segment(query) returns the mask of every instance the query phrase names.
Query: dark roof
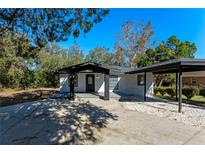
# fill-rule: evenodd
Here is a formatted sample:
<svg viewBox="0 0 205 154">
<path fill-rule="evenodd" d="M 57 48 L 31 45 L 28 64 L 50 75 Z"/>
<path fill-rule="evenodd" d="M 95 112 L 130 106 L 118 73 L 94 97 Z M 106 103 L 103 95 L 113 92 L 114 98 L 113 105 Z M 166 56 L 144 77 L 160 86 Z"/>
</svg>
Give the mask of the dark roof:
<svg viewBox="0 0 205 154">
<path fill-rule="evenodd" d="M 183 58 L 181 59 L 176 59 L 163 62 L 149 66 L 140 68 L 137 68 L 131 71 L 127 71 L 126 74 L 132 74 L 144 72 L 164 73 L 170 73 L 177 72 L 181 67 L 182 71 L 183 72 L 200 71 L 205 70 L 205 59 L 197 59 Z"/>
<path fill-rule="evenodd" d="M 61 73 L 76 73 L 87 70 L 90 70 L 97 73 L 102 73 L 109 74 L 109 69 L 106 68 L 101 65 L 94 63 L 90 62 L 86 62 L 84 63 L 78 64 L 67 67 L 59 70 L 58 72 Z"/>
<path fill-rule="evenodd" d="M 105 69 L 109 70 L 111 75 L 124 74 L 126 72 L 133 70 L 133 68 L 127 67 L 116 66 L 110 65 L 101 65 L 96 63 L 90 62 L 84 62 L 86 63 L 82 63 L 80 64 L 74 65 L 67 67 L 64 68 L 59 70 L 58 72 L 61 73 L 68 73 L 75 70 L 79 70 L 78 69 L 83 67 L 85 69 L 80 69 L 81 71 L 85 71 L 87 69 L 93 71 L 93 68 L 95 68 L 94 71 L 95 73 L 97 68 Z"/>
<path fill-rule="evenodd" d="M 126 72 L 134 70 L 135 69 L 130 67 L 126 67 L 118 66 L 110 65 L 108 66 L 103 66 L 105 67 L 109 69 L 110 69 L 110 74 L 124 74 Z"/>
</svg>

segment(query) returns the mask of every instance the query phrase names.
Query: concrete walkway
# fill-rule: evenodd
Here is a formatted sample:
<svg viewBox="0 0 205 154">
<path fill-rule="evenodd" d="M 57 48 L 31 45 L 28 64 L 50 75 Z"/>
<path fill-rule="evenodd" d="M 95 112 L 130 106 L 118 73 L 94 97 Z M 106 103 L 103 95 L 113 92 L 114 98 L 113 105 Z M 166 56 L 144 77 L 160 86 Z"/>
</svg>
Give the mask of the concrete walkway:
<svg viewBox="0 0 205 154">
<path fill-rule="evenodd" d="M 93 98 L 88 100 L 80 100 L 80 103 L 78 102 L 71 103 L 67 100 L 48 100 L 38 101 L 0 108 L 0 144 L 205 144 L 205 130 L 201 128 L 191 126 L 171 120 L 134 111 L 130 111 L 123 108 L 119 102 L 114 99 L 107 101 L 100 100 L 97 98 Z"/>
</svg>

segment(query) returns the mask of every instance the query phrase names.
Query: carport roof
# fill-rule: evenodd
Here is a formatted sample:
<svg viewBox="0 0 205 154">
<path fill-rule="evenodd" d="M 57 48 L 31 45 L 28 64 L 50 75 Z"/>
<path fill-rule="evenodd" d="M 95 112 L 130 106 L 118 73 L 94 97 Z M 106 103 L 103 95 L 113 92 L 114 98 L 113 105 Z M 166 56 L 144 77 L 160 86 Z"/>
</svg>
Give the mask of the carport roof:
<svg viewBox="0 0 205 154">
<path fill-rule="evenodd" d="M 181 59 L 175 59 L 164 62 L 163 62 L 149 66 L 140 68 L 137 68 L 131 71 L 127 71 L 126 74 L 132 74 L 146 72 L 152 72 L 157 74 L 166 73 L 171 73 L 178 72 L 180 68 L 182 72 L 186 72 L 201 71 L 205 70 L 205 59 L 195 59 L 187 58 L 183 58 Z"/>
</svg>

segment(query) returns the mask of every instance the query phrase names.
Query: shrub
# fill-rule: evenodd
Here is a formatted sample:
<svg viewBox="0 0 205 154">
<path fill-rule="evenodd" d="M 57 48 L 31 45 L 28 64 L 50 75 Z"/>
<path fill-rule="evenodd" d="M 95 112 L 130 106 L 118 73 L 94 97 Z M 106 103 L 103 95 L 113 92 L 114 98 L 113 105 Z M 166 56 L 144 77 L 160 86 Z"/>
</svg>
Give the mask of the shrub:
<svg viewBox="0 0 205 154">
<path fill-rule="evenodd" d="M 164 87 L 160 87 L 158 88 L 159 90 L 159 94 L 160 92 L 161 96 L 164 96 L 166 92 L 166 89 Z"/>
<path fill-rule="evenodd" d="M 200 89 L 200 95 L 205 97 L 205 89 Z"/>
<path fill-rule="evenodd" d="M 169 87 L 167 88 L 166 89 L 166 93 L 172 97 L 176 96 L 175 95 L 176 90 L 175 89 L 174 87 Z"/>
<path fill-rule="evenodd" d="M 193 96 L 198 95 L 199 95 L 199 88 L 195 87 L 186 87 L 182 88 L 182 94 L 186 96 L 188 98 L 186 99 L 191 99 Z"/>
<path fill-rule="evenodd" d="M 159 88 L 157 87 L 155 87 L 153 93 L 154 91 L 154 93 L 156 96 L 159 91 Z"/>
</svg>

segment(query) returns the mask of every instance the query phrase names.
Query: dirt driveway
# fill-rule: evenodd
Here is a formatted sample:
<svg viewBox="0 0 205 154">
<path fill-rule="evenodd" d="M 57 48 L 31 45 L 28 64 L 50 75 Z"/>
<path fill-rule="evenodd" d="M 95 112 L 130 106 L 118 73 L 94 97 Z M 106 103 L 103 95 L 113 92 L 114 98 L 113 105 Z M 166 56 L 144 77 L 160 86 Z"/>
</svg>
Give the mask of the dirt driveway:
<svg viewBox="0 0 205 154">
<path fill-rule="evenodd" d="M 205 132 L 203 128 L 194 127 L 168 119 L 128 110 L 122 107 L 120 103 L 114 100 L 104 101 L 98 99 L 94 99 L 77 101 L 72 103 L 67 100 L 49 99 L 51 100 L 44 100 L 4 107 L 0 107 L 0 144 L 205 144 Z"/>
</svg>

